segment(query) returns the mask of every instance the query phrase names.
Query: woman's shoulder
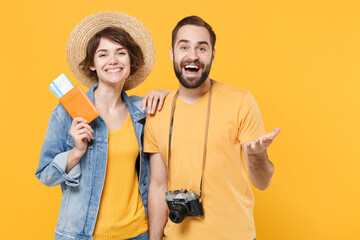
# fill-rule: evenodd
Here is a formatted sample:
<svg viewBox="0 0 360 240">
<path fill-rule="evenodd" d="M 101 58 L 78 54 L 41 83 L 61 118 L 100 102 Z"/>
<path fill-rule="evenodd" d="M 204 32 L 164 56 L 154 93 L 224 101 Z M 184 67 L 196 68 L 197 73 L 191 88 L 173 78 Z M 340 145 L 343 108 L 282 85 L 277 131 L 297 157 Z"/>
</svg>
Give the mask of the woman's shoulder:
<svg viewBox="0 0 360 240">
<path fill-rule="evenodd" d="M 135 96 L 137 95 L 133 95 L 128 97 L 129 103 L 130 104 L 137 110 L 143 113 L 145 113 L 145 111 L 141 108 L 142 102 L 143 97 Z"/>
<path fill-rule="evenodd" d="M 68 113 L 64 107 L 61 103 L 58 103 L 54 109 L 51 114 L 51 117 L 55 117 L 56 119 L 64 124 L 67 122 L 72 122 L 72 118 L 71 117 Z"/>
<path fill-rule="evenodd" d="M 129 96 L 130 101 L 132 101 L 135 105 L 135 103 L 139 103 L 140 102 L 141 104 L 143 97 L 142 97 L 135 95 L 131 95 L 133 96 Z"/>
</svg>

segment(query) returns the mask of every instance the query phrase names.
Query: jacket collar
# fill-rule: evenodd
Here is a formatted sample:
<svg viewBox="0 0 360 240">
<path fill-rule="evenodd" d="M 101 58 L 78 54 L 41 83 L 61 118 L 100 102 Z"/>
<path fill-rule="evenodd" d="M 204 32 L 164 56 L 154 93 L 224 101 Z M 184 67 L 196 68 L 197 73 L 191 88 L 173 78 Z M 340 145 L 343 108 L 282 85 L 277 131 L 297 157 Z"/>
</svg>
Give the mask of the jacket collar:
<svg viewBox="0 0 360 240">
<path fill-rule="evenodd" d="M 146 113 L 138 108 L 134 103 L 130 97 L 128 97 L 128 96 L 124 90 L 122 90 L 121 94 L 122 98 L 127 106 L 132 120 L 134 121 L 132 122 L 137 122 L 143 124 L 145 123 Z M 98 86 L 98 83 L 96 83 L 87 91 L 87 95 L 93 104 L 95 104 L 94 99 L 94 92 Z"/>
</svg>

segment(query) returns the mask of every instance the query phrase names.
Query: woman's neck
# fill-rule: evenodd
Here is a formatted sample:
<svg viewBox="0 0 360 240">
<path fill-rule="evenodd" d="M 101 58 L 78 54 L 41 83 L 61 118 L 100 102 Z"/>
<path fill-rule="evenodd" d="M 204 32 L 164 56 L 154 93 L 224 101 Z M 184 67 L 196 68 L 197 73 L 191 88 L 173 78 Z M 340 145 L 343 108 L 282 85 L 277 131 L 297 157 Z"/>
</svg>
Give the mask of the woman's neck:
<svg viewBox="0 0 360 240">
<path fill-rule="evenodd" d="M 94 93 L 95 106 L 100 110 L 107 112 L 112 111 L 124 105 L 125 104 L 121 96 L 122 88 L 124 86 L 112 86 L 104 84 L 100 82 L 97 88 Z"/>
</svg>

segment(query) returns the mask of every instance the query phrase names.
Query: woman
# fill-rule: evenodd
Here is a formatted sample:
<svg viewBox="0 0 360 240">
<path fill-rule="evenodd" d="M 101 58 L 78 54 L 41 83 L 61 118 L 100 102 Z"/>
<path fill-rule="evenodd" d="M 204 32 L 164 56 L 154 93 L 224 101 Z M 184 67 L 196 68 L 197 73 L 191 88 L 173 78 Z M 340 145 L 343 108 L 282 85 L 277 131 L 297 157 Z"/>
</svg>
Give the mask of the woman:
<svg viewBox="0 0 360 240">
<path fill-rule="evenodd" d="M 102 12 L 87 17 L 76 26 L 69 38 L 67 46 L 67 58 L 70 69 L 80 82 L 90 87 L 87 94 L 101 114 L 89 124 L 82 118 L 71 118 L 60 103 L 51 115 L 36 174 L 37 178 L 46 185 L 53 186 L 60 184 L 63 193 L 59 216 L 54 237 L 59 240 L 68 239 L 148 239 L 147 230 L 147 193 L 150 175 L 148 155 L 142 152 L 142 135 L 146 115 L 140 105 L 144 108 L 147 102 L 154 108 L 159 98 L 159 106 L 168 92 L 152 92 L 142 103 L 141 98 L 134 96 L 128 97 L 125 92 L 141 83 L 150 73 L 154 60 L 154 47 L 150 34 L 144 26 L 134 18 L 125 14 L 116 12 Z"/>
</svg>

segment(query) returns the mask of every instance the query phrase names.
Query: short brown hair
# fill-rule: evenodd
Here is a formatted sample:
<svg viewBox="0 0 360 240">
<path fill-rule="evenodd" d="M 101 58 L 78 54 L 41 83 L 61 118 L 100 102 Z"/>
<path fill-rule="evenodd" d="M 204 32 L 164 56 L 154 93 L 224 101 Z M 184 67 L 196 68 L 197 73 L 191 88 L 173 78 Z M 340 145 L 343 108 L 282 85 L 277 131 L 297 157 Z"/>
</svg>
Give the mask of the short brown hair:
<svg viewBox="0 0 360 240">
<path fill-rule="evenodd" d="M 212 48 L 213 50 L 215 45 L 216 40 L 216 36 L 214 31 L 213 31 L 212 27 L 201 18 L 197 16 L 191 16 L 187 17 L 178 22 L 178 23 L 172 32 L 172 47 L 174 47 L 175 42 L 177 33 L 181 27 L 185 26 L 186 25 L 193 25 L 203 27 L 205 27 L 208 31 L 210 35 L 210 39 Z"/>
<path fill-rule="evenodd" d="M 79 64 L 81 68 L 89 78 L 93 79 L 98 81 L 98 77 L 95 71 L 91 71 L 89 67 L 94 66 L 94 59 L 95 53 L 100 43 L 101 38 L 105 38 L 118 44 L 119 44 L 127 50 L 129 54 L 130 60 L 130 64 L 131 68 L 130 71 L 130 75 L 134 74 L 140 67 L 144 65 L 144 59 L 143 52 L 141 48 L 130 35 L 130 34 L 121 28 L 115 27 L 108 27 L 96 33 L 89 41 L 87 45 L 86 52 L 86 56 L 84 60 Z"/>
</svg>

